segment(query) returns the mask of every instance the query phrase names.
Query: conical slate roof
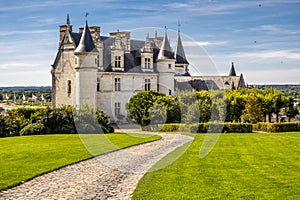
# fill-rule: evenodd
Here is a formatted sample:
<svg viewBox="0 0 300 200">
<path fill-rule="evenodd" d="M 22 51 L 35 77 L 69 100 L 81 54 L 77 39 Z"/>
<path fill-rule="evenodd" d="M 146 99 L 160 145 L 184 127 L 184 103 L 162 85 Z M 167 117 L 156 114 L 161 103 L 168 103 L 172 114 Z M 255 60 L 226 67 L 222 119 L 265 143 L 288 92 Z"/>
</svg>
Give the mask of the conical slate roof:
<svg viewBox="0 0 300 200">
<path fill-rule="evenodd" d="M 165 36 L 164 36 L 162 44 L 158 55 L 158 59 L 174 59 L 172 50 L 167 36 L 167 34 L 165 31 Z"/>
<path fill-rule="evenodd" d="M 230 69 L 229 76 L 236 76 L 235 67 L 234 69 L 234 64 L 232 61 L 232 65 Z"/>
<path fill-rule="evenodd" d="M 96 50 L 95 47 L 90 31 L 88 25 L 87 21 L 86 21 L 84 29 L 80 39 L 80 41 L 75 51 L 76 52 L 91 52 Z"/>
<path fill-rule="evenodd" d="M 184 50 L 181 39 L 180 34 L 180 32 L 178 32 L 178 35 L 174 53 L 176 61 L 176 63 L 183 64 L 189 64 L 186 58 Z"/>
</svg>

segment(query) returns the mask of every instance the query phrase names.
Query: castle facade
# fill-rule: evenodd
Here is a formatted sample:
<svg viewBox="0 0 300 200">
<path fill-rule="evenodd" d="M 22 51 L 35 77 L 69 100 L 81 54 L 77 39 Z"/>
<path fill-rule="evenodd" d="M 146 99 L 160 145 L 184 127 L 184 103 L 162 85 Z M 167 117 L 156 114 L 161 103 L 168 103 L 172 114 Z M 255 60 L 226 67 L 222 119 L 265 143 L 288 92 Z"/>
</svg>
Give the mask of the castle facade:
<svg viewBox="0 0 300 200">
<path fill-rule="evenodd" d="M 83 28 L 79 28 L 79 32 L 74 32 L 68 15 L 65 25 L 60 25 L 60 39 L 58 51 L 51 70 L 52 78 L 52 100 L 53 106 L 71 105 L 78 106 L 85 104 L 94 105 L 110 116 L 112 120 L 117 120 L 121 116 L 125 119 L 127 115 L 126 104 L 133 95 L 141 91 L 154 90 L 170 95 L 175 93 L 179 90 L 228 89 L 236 89 L 245 87 L 245 82 L 242 74 L 239 76 L 236 75 L 233 63 L 228 76 L 191 76 L 188 69 L 189 63 L 185 54 L 179 31 L 174 52 L 171 48 L 166 31 L 163 37 L 158 37 L 156 33 L 154 38 L 147 37 L 144 41 L 130 39 L 130 32 L 114 32 L 106 36 L 100 35 L 100 26 L 88 26 L 87 20 Z"/>
</svg>

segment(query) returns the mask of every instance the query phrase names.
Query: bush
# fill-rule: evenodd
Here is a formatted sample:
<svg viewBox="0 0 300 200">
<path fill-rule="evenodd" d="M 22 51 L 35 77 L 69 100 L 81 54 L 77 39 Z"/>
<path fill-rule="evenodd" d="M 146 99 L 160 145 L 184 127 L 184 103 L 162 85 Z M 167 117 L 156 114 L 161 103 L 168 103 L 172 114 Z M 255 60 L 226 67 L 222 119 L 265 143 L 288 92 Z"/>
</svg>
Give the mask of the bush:
<svg viewBox="0 0 300 200">
<path fill-rule="evenodd" d="M 63 106 L 65 107 L 57 108 L 50 108 L 48 107 L 45 111 L 45 112 L 41 118 L 41 123 L 46 127 L 49 129 L 49 133 L 54 134 L 68 134 L 77 133 L 74 122 L 73 117 L 73 107 L 71 106 Z"/>
<path fill-rule="evenodd" d="M 9 126 L 9 119 L 7 115 L 0 114 L 0 137 L 6 137 L 10 135 Z"/>
<path fill-rule="evenodd" d="M 176 131 L 194 133 L 220 133 L 218 132 L 227 133 L 251 133 L 252 131 L 252 124 L 242 123 L 213 123 L 210 122 L 206 123 L 185 124 L 162 124 L 150 125 L 143 127 L 142 126 L 142 130 L 147 131 L 159 132 L 157 131 L 165 132 L 174 132 Z"/>
<path fill-rule="evenodd" d="M 30 124 L 26 126 L 20 131 L 20 135 L 38 135 L 45 134 L 49 133 L 49 129 L 42 124 L 40 123 L 33 123 L 31 124 Z"/>
<path fill-rule="evenodd" d="M 253 125 L 253 130 L 259 131 L 270 132 L 287 132 L 300 131 L 300 123 L 290 122 L 285 122 L 281 123 L 258 123 Z"/>
</svg>

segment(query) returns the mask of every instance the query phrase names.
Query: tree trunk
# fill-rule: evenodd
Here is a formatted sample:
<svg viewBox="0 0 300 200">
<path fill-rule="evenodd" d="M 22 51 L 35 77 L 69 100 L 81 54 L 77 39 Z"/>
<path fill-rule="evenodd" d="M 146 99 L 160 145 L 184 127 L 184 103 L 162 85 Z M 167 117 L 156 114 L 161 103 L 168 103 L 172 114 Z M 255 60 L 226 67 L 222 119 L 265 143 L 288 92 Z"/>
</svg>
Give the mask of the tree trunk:
<svg viewBox="0 0 300 200">
<path fill-rule="evenodd" d="M 280 114 L 276 113 L 276 120 L 277 124 L 279 121 L 279 115 Z"/>
</svg>

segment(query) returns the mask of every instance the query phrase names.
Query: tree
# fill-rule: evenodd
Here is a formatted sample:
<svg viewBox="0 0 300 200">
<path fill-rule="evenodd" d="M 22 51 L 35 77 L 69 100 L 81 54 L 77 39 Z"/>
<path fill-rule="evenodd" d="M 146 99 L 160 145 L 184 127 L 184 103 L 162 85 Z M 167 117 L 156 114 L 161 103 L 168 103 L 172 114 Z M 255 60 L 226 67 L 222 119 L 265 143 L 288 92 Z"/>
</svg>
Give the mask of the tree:
<svg viewBox="0 0 300 200">
<path fill-rule="evenodd" d="M 261 109 L 261 104 L 258 98 L 250 96 L 247 100 L 245 105 L 245 109 L 243 114 L 241 117 L 242 121 L 245 122 L 256 123 L 261 121 L 263 116 L 262 107 Z"/>
<path fill-rule="evenodd" d="M 237 90 L 233 91 L 226 91 L 226 100 L 227 104 L 226 117 L 226 121 L 231 121 L 229 122 L 236 121 L 240 121 L 241 115 L 242 115 L 245 108 L 245 106 L 247 95 L 242 94 L 242 91 L 240 90 Z"/>
<path fill-rule="evenodd" d="M 294 105 L 293 98 L 291 97 L 284 97 L 284 112 L 288 118 L 289 123 L 290 121 L 290 119 L 296 116 L 298 112 L 298 111 Z"/>
<path fill-rule="evenodd" d="M 131 118 L 133 122 L 138 124 L 142 126 L 147 126 L 150 122 L 149 110 L 154 104 L 159 97 L 161 97 L 165 96 L 163 93 L 155 91 L 143 91 L 145 92 L 140 92 L 135 95 L 130 99 L 128 104 L 127 105 L 127 109 Z"/>
</svg>

